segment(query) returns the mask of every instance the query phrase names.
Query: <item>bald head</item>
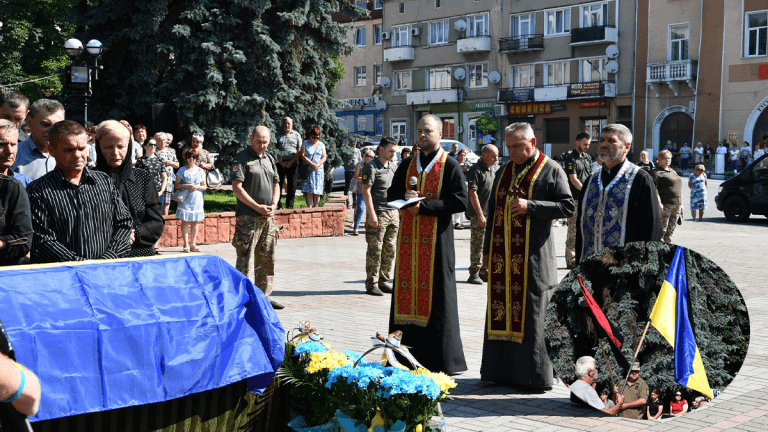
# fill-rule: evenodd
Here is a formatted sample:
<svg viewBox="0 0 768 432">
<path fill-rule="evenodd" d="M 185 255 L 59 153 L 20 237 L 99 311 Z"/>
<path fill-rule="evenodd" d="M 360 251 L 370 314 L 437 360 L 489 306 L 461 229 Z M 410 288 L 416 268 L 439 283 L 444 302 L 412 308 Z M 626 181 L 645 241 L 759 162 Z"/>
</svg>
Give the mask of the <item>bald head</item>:
<svg viewBox="0 0 768 432">
<path fill-rule="evenodd" d="M 255 128 L 252 133 L 250 137 L 251 147 L 257 155 L 262 156 L 266 150 L 268 146 L 271 139 L 271 131 L 267 127 L 260 125 Z"/>
<path fill-rule="evenodd" d="M 427 154 L 429 154 L 438 149 L 442 135 L 442 120 L 436 116 L 430 114 L 422 117 L 418 124 L 416 137 L 418 147 Z"/>
</svg>

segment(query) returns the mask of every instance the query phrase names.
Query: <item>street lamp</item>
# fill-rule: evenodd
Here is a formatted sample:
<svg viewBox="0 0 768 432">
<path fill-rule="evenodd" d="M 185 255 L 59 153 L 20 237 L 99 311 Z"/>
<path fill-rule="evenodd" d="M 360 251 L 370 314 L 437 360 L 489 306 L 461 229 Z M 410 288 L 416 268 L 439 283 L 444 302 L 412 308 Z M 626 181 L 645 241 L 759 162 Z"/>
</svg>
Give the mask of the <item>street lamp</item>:
<svg viewBox="0 0 768 432">
<path fill-rule="evenodd" d="M 88 101 L 92 94 L 92 81 L 99 80 L 98 71 L 104 67 L 97 64 L 104 51 L 104 47 L 100 41 L 93 39 L 88 42 L 84 48 L 80 40 L 72 38 L 65 42 L 63 48 L 66 54 L 69 56 L 72 64 L 65 67 L 65 92 L 75 96 L 80 96 L 84 97 L 84 120 L 87 124 L 87 113 Z M 87 56 L 81 58 L 85 50 Z M 93 65 L 89 65 L 89 60 L 93 60 Z"/>
</svg>

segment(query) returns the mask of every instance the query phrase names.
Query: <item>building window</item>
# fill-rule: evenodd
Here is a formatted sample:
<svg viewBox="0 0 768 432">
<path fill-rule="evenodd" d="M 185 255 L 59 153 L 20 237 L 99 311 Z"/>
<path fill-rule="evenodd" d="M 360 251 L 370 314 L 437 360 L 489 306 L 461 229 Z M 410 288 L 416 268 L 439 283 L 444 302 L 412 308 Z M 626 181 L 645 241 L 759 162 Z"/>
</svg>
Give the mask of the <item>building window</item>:
<svg viewBox="0 0 768 432">
<path fill-rule="evenodd" d="M 377 45 L 381 45 L 382 43 L 382 25 L 374 25 L 373 30 L 374 28 L 374 44 Z"/>
<path fill-rule="evenodd" d="M 599 139 L 600 133 L 602 129 L 606 124 L 606 119 L 583 119 L 583 125 L 582 130 L 590 134 L 592 142 L 597 142 Z"/>
<path fill-rule="evenodd" d="M 545 11 L 545 36 L 551 36 L 568 34 L 570 31 L 570 8 L 559 10 Z"/>
<path fill-rule="evenodd" d="M 479 64 L 468 65 L 468 84 L 470 88 L 488 87 L 488 69 L 487 64 L 481 63 Z"/>
<path fill-rule="evenodd" d="M 768 54 L 768 10 L 759 12 L 747 14 L 747 34 L 745 38 L 746 48 L 746 56 L 763 56 Z"/>
<path fill-rule="evenodd" d="M 523 66 L 510 66 L 510 87 L 515 88 L 523 88 L 532 87 L 531 82 L 532 65 L 525 65 Z"/>
<path fill-rule="evenodd" d="M 480 37 L 489 35 L 488 30 L 488 21 L 489 19 L 488 14 L 482 14 L 476 15 L 468 16 L 468 24 L 469 26 L 467 35 L 470 37 Z"/>
<path fill-rule="evenodd" d="M 440 8 L 441 6 L 441 0 L 435 0 L 435 6 L 436 8 Z"/>
<path fill-rule="evenodd" d="M 669 52 L 669 61 L 688 60 L 689 58 L 689 24 L 677 24 L 675 25 L 670 25 L 669 36 L 670 43 Z"/>
<path fill-rule="evenodd" d="M 402 71 L 398 72 L 395 72 L 395 90 L 406 90 L 411 89 L 411 71 Z"/>
<path fill-rule="evenodd" d="M 546 128 L 545 133 L 545 142 L 550 143 L 570 143 L 571 137 L 570 138 L 569 127 L 570 121 L 567 119 L 545 119 L 545 124 Z"/>
<path fill-rule="evenodd" d="M 374 10 L 381 10 L 383 7 L 382 0 L 375 0 L 374 3 Z"/>
<path fill-rule="evenodd" d="M 406 144 L 408 143 L 407 132 L 407 122 L 403 121 L 392 121 L 391 126 L 391 135 L 397 142 L 402 137 Z"/>
<path fill-rule="evenodd" d="M 404 13 L 404 2 L 400 2 L 399 5 L 399 13 Z"/>
<path fill-rule="evenodd" d="M 544 85 L 564 85 L 570 83 L 570 61 L 563 61 L 559 62 L 545 63 L 545 80 Z"/>
<path fill-rule="evenodd" d="M 581 27 L 603 26 L 608 24 L 608 3 L 602 4 L 594 4 L 581 7 L 582 14 L 581 21 Z"/>
<path fill-rule="evenodd" d="M 451 88 L 451 76 L 449 68 L 436 68 L 428 70 L 428 90 L 442 90 Z"/>
<path fill-rule="evenodd" d="M 367 116 L 365 115 L 356 115 L 355 118 L 355 132 L 367 131 Z"/>
<path fill-rule="evenodd" d="M 452 117 L 445 117 L 441 119 L 443 123 L 443 138 L 450 139 L 455 139 L 455 119 Z"/>
<path fill-rule="evenodd" d="M 355 44 L 358 46 L 365 46 L 366 44 L 366 29 L 365 27 L 355 28 Z"/>
<path fill-rule="evenodd" d="M 435 45 L 448 43 L 449 39 L 448 37 L 449 33 L 448 20 L 443 20 L 445 21 L 431 22 L 429 25 L 430 36 L 429 37 L 429 45 Z"/>
<path fill-rule="evenodd" d="M 380 65 L 374 65 L 374 77 L 375 81 L 374 84 L 376 85 L 380 85 L 381 81 L 382 73 L 382 66 Z"/>
<path fill-rule="evenodd" d="M 363 67 L 355 67 L 354 70 L 355 77 L 354 80 L 354 85 L 357 86 L 365 86 L 366 84 L 366 66 L 361 66 Z"/>
<path fill-rule="evenodd" d="M 399 26 L 395 27 L 392 27 L 392 47 L 405 46 L 410 46 L 411 42 L 411 35 L 410 26 Z"/>
<path fill-rule="evenodd" d="M 605 70 L 605 65 L 609 59 L 603 58 L 601 59 L 584 59 L 581 63 L 581 82 L 594 82 L 606 80 L 608 79 L 608 74 Z"/>
<path fill-rule="evenodd" d="M 510 28 L 511 34 L 510 36 L 514 38 L 527 37 L 535 33 L 535 14 L 527 14 L 521 15 L 511 16 L 511 26 Z"/>
<path fill-rule="evenodd" d="M 374 130 L 375 135 L 380 136 L 384 135 L 383 134 L 383 115 L 381 114 L 374 114 L 375 132 Z"/>
</svg>

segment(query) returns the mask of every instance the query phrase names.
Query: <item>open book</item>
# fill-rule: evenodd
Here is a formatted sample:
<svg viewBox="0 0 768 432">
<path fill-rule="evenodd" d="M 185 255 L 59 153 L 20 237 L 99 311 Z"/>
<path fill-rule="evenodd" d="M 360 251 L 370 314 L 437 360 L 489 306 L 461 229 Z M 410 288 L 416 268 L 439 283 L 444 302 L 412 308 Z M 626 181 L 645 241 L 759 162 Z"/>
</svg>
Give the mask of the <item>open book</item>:
<svg viewBox="0 0 768 432">
<path fill-rule="evenodd" d="M 426 197 L 417 197 L 409 200 L 399 200 L 388 202 L 387 205 L 396 209 L 400 210 L 414 205 Z"/>
</svg>

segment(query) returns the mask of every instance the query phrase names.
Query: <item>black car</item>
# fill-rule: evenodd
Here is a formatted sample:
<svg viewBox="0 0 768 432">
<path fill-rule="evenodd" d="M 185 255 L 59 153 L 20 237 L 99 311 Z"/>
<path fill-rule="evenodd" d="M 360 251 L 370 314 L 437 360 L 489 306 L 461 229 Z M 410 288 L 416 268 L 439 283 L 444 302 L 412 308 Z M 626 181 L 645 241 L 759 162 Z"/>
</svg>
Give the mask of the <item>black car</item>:
<svg viewBox="0 0 768 432">
<path fill-rule="evenodd" d="M 768 154 L 759 158 L 732 178 L 723 182 L 719 188 L 715 201 L 718 210 L 723 211 L 726 218 L 730 221 L 740 222 L 748 219 L 752 213 L 768 216 Z"/>
</svg>

